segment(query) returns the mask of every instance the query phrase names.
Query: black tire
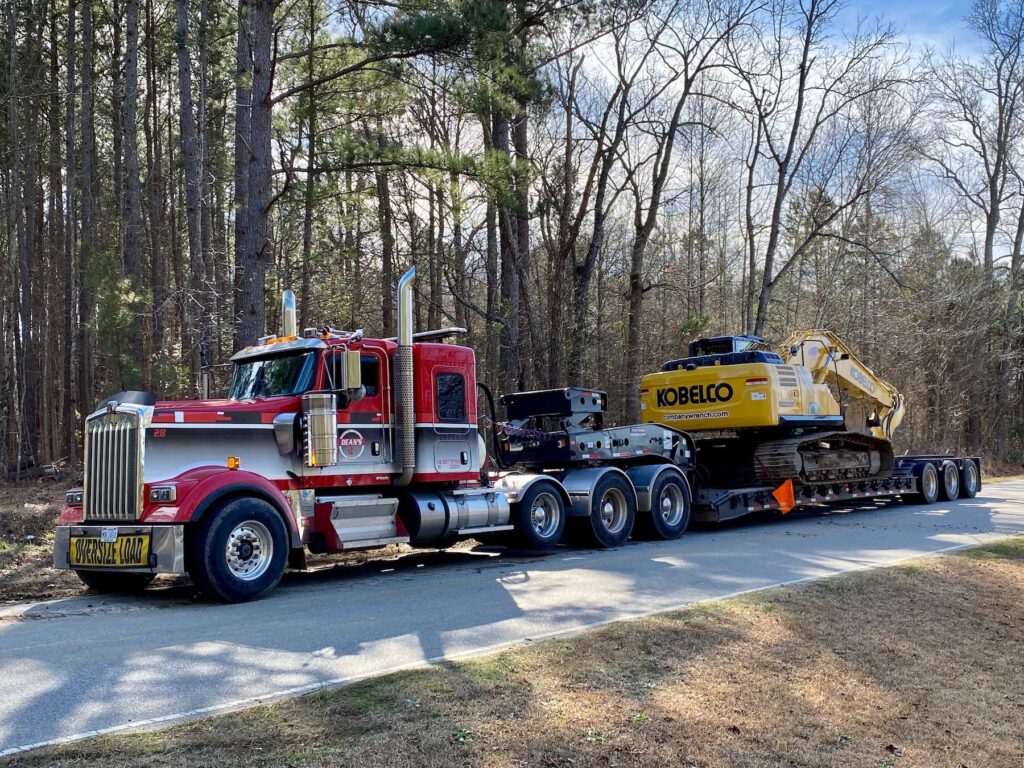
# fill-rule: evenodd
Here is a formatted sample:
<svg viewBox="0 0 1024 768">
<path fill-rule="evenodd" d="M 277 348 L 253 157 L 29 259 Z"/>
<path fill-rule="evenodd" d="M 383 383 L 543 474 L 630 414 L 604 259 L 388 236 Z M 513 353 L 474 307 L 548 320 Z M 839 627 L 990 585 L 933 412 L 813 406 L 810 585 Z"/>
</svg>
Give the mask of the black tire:
<svg viewBox="0 0 1024 768">
<path fill-rule="evenodd" d="M 959 498 L 960 486 L 960 472 L 953 461 L 945 461 L 939 469 L 939 498 L 944 501 L 951 501 Z"/>
<path fill-rule="evenodd" d="M 592 490 L 590 514 L 586 517 L 573 518 L 573 525 L 576 530 L 575 539 L 600 548 L 610 548 L 620 546 L 626 542 L 631 534 L 636 520 L 636 507 L 634 490 L 629 482 L 618 473 L 608 473 L 603 476 Z"/>
<path fill-rule="evenodd" d="M 207 512 L 200 522 L 189 542 L 189 573 L 196 586 L 207 596 L 231 603 L 250 601 L 265 595 L 278 584 L 283 575 L 288 557 L 289 539 L 285 523 L 274 507 L 264 500 L 246 497 L 231 500 Z"/>
<path fill-rule="evenodd" d="M 981 482 L 980 473 L 976 463 L 970 459 L 965 459 L 962 464 L 960 476 L 960 498 L 974 498 L 977 494 L 981 486 Z"/>
<path fill-rule="evenodd" d="M 938 497 L 940 483 L 937 471 L 933 463 L 925 461 L 918 464 L 914 470 L 914 475 L 918 481 L 918 491 L 910 497 L 911 503 L 928 505 L 934 503 Z"/>
<path fill-rule="evenodd" d="M 533 484 L 519 501 L 512 505 L 511 521 L 515 528 L 515 544 L 527 549 L 548 550 L 558 545 L 562 538 L 566 524 L 566 514 L 563 496 L 553 482 L 542 480 Z"/>
<path fill-rule="evenodd" d="M 149 573 L 106 571 L 76 571 L 76 574 L 85 585 L 95 592 L 106 594 L 128 594 L 139 593 L 146 589 L 155 578 L 155 574 Z"/>
<path fill-rule="evenodd" d="M 684 478 L 674 472 L 664 470 L 651 489 L 651 509 L 649 513 L 638 513 L 636 519 L 637 534 L 649 539 L 674 540 L 682 536 L 689 524 L 691 507 L 691 493 L 688 484 Z"/>
</svg>

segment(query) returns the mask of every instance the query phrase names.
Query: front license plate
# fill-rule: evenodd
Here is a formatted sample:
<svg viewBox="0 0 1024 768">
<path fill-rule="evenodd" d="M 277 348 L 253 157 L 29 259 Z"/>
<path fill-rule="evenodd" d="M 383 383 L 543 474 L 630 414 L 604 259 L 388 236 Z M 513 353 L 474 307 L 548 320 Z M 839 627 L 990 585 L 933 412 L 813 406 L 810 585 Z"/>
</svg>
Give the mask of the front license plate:
<svg viewBox="0 0 1024 768">
<path fill-rule="evenodd" d="M 151 535 L 147 533 L 139 534 L 122 534 L 111 537 L 109 530 L 103 530 L 101 536 L 86 536 L 72 537 L 70 541 L 70 565 L 84 567 L 148 567 L 149 561 Z"/>
</svg>

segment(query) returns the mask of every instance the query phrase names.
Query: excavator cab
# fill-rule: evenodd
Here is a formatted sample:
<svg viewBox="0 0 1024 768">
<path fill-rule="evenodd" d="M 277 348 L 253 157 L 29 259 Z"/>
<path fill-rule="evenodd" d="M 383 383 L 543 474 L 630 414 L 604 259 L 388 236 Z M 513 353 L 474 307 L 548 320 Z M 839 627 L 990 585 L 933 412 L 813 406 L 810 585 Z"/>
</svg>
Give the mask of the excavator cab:
<svg viewBox="0 0 1024 768">
<path fill-rule="evenodd" d="M 707 337 L 698 339 L 689 343 L 688 348 L 688 353 L 690 357 L 731 354 L 752 351 L 772 351 L 766 340 L 760 337 L 749 335 L 744 336 L 729 336 Z"/>
</svg>

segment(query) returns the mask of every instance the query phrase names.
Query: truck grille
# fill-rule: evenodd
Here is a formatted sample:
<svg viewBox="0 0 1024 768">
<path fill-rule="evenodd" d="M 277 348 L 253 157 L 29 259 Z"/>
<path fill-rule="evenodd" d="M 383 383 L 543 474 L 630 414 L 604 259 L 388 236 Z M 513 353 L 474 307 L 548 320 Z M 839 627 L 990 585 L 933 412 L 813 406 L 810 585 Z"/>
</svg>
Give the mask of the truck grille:
<svg viewBox="0 0 1024 768">
<path fill-rule="evenodd" d="M 133 413 L 114 412 L 94 416 L 87 421 L 85 439 L 84 520 L 136 520 L 141 508 L 142 480 L 142 434 L 139 416 Z"/>
</svg>

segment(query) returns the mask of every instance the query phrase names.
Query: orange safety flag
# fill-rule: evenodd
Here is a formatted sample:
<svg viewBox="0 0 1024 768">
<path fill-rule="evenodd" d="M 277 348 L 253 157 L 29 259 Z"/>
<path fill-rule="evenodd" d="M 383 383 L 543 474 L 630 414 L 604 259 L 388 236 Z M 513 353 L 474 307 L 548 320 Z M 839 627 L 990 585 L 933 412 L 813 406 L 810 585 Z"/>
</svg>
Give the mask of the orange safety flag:
<svg viewBox="0 0 1024 768">
<path fill-rule="evenodd" d="M 795 499 L 792 479 L 789 479 L 777 487 L 772 493 L 773 498 L 778 502 L 781 513 L 786 514 L 794 508 L 795 504 Z"/>
</svg>

